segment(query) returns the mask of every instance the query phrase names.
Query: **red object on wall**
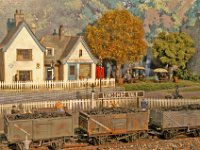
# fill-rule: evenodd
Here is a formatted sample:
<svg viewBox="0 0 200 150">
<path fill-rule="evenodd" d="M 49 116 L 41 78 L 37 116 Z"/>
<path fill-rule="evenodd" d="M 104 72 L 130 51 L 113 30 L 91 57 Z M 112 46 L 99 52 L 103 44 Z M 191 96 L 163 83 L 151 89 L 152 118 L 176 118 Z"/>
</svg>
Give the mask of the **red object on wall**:
<svg viewBox="0 0 200 150">
<path fill-rule="evenodd" d="M 101 78 L 104 78 L 104 67 L 101 67 L 101 69 L 98 65 L 96 68 L 96 78 L 99 79 L 100 77 L 100 69 L 101 71 Z"/>
</svg>

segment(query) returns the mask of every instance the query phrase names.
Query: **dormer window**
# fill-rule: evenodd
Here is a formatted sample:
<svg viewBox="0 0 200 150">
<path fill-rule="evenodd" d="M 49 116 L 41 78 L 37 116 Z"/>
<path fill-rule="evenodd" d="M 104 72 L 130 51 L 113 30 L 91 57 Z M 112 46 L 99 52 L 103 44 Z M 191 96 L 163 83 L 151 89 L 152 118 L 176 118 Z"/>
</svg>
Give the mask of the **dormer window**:
<svg viewBox="0 0 200 150">
<path fill-rule="evenodd" d="M 48 47 L 46 49 L 46 56 L 54 56 L 54 48 Z"/>
<path fill-rule="evenodd" d="M 79 57 L 82 57 L 82 49 L 80 49 L 79 52 Z"/>
</svg>

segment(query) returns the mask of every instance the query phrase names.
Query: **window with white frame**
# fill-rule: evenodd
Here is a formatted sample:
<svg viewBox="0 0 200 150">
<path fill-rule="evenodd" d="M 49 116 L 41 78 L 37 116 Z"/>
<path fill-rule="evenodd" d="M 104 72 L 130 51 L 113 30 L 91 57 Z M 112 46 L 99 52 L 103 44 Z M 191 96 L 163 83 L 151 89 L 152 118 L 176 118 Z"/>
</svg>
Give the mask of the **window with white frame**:
<svg viewBox="0 0 200 150">
<path fill-rule="evenodd" d="M 54 56 L 54 48 L 50 47 L 46 47 L 46 56 Z"/>
</svg>

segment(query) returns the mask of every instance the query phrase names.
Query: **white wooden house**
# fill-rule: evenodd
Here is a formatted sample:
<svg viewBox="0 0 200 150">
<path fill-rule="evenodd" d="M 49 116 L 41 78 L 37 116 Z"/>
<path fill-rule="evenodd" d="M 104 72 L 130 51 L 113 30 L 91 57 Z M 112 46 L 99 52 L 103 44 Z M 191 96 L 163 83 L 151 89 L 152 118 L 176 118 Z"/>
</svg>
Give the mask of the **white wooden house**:
<svg viewBox="0 0 200 150">
<path fill-rule="evenodd" d="M 63 81 L 72 80 L 86 79 L 89 80 L 95 80 L 96 70 L 96 66 L 97 60 L 91 52 L 83 38 L 84 37 L 78 36 L 65 36 L 63 26 L 60 26 L 58 35 L 55 33 L 51 35 L 47 35 L 42 38 L 40 42 L 46 47 L 45 64 L 46 79 L 52 79 L 52 75 L 55 80 L 65 80 Z"/>
<path fill-rule="evenodd" d="M 44 79 L 44 57 L 45 49 L 40 43 L 34 34 L 29 26 L 24 20 L 24 15 L 20 12 L 16 11 L 16 13 L 14 16 L 15 20 L 15 24 L 13 28 L 8 32 L 6 36 L 3 40 L 0 45 L 0 81 L 4 81 L 8 83 L 15 81 L 43 81 Z"/>
<path fill-rule="evenodd" d="M 84 79 L 91 80 L 95 80 L 96 72 L 96 66 L 97 60 L 91 52 L 83 38 L 80 36 L 65 36 L 63 26 L 60 26 L 58 34 L 46 35 L 42 37 L 40 42 L 35 35 L 35 26 L 30 28 L 28 24 L 24 20 L 24 16 L 20 10 L 20 12 L 16 11 L 14 15 L 15 24 L 0 44 L 0 80 L 9 83 L 15 81 L 29 81 L 38 82 L 48 80 L 65 80 L 63 81 L 72 80 Z"/>
</svg>

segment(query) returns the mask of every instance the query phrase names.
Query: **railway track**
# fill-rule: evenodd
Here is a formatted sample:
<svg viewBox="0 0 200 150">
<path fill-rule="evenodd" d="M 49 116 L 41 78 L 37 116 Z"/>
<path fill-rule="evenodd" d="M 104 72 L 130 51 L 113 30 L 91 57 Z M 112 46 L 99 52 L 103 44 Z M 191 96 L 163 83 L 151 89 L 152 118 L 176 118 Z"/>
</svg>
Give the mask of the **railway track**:
<svg viewBox="0 0 200 150">
<path fill-rule="evenodd" d="M 0 104 L 18 102 L 18 103 L 22 102 L 26 102 L 31 101 L 31 102 L 42 101 L 59 100 L 70 99 L 76 99 L 91 98 L 91 89 L 79 89 L 71 91 L 65 90 L 60 90 L 42 91 L 17 91 L 13 92 L 5 91 L 0 91 Z M 104 88 L 104 90 L 109 91 L 121 91 L 124 89 L 120 88 Z M 99 89 L 97 87 L 95 90 L 96 94 L 97 93 Z"/>
<path fill-rule="evenodd" d="M 96 146 L 87 144 L 88 143 L 67 143 L 65 144 L 63 149 L 57 149 L 60 150 L 142 150 L 140 149 L 145 150 L 153 149 L 160 150 L 199 150 L 200 148 L 200 137 L 190 137 L 182 135 L 180 135 L 175 138 L 168 140 L 159 139 L 158 137 L 154 136 L 149 136 L 148 138 L 142 139 L 138 139 L 132 142 L 126 143 L 122 142 L 114 143 L 109 143 L 101 145 Z M 0 150 L 9 150 L 13 148 L 9 148 L 6 144 L 0 144 Z M 45 147 L 41 147 L 37 148 L 32 148 L 29 150 L 47 150 L 52 149 Z"/>
<path fill-rule="evenodd" d="M 89 145 L 78 145 L 71 147 L 65 147 L 64 150 L 142 150 L 156 149 L 161 150 L 199 150 L 200 148 L 200 137 L 189 137 L 181 136 L 176 138 L 168 140 L 163 140 L 158 138 L 144 139 L 139 139 L 129 143 L 118 143 L 101 145 L 97 146 Z"/>
</svg>

